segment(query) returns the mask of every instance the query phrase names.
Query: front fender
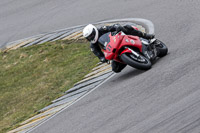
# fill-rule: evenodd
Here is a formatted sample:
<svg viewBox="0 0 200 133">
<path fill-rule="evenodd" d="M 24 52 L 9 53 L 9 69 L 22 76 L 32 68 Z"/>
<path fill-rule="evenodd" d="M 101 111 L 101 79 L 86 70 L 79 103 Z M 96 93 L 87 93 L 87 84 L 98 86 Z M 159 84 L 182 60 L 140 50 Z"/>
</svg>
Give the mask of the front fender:
<svg viewBox="0 0 200 133">
<path fill-rule="evenodd" d="M 137 58 L 139 55 L 139 54 L 133 50 L 129 48 L 127 48 L 120 53 L 120 56 L 125 53 L 131 53 L 134 54 Z"/>
<path fill-rule="evenodd" d="M 127 48 L 121 52 L 120 55 L 120 56 L 124 53 L 132 53 L 132 51 L 128 48 Z"/>
</svg>

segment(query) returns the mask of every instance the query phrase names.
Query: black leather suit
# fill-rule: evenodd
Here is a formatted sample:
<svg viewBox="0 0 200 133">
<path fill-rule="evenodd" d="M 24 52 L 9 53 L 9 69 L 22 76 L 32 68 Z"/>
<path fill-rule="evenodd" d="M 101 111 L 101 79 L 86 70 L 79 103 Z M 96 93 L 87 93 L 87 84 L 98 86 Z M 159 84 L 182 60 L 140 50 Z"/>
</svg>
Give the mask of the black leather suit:
<svg viewBox="0 0 200 133">
<path fill-rule="evenodd" d="M 118 24 L 115 24 L 111 26 L 104 26 L 98 29 L 99 33 L 99 37 L 106 33 L 111 32 L 119 31 L 123 31 L 125 34 L 130 35 L 138 36 L 143 38 L 150 39 L 152 38 L 152 35 L 147 34 L 137 30 L 133 28 L 131 27 L 133 26 L 127 25 L 126 25 L 122 27 L 122 26 Z M 100 43 L 99 45 L 98 41 L 95 43 L 91 43 L 90 48 L 91 46 L 91 50 L 102 62 L 106 61 L 105 58 L 105 57 L 102 51 L 101 50 Z M 112 66 L 112 70 L 117 73 L 121 71 L 122 69 L 126 67 L 126 64 L 124 64 L 114 61 L 112 61 L 111 66 Z"/>
</svg>

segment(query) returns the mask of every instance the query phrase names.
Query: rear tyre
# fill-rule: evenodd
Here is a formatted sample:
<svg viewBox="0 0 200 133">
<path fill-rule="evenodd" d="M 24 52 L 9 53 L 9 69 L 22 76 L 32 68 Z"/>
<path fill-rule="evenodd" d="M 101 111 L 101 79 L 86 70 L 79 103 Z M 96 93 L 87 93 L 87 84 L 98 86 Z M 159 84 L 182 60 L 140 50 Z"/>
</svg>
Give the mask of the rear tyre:
<svg viewBox="0 0 200 133">
<path fill-rule="evenodd" d="M 123 53 L 121 56 L 121 60 L 125 63 L 135 68 L 142 70 L 146 70 L 150 69 L 152 65 L 149 59 L 139 54 L 139 57 L 137 57 L 131 53 Z"/>
<path fill-rule="evenodd" d="M 166 55 L 167 55 L 168 51 L 168 49 L 166 45 L 161 41 L 160 40 L 156 40 L 156 45 L 155 45 L 157 49 L 159 52 L 158 57 L 162 57 Z"/>
</svg>

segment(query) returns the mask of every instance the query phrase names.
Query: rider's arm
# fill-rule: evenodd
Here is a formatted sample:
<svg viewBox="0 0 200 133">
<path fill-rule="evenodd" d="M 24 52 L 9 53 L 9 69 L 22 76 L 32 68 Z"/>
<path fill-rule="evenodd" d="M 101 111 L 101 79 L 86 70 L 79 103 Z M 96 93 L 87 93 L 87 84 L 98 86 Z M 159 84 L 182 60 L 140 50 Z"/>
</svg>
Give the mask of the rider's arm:
<svg viewBox="0 0 200 133">
<path fill-rule="evenodd" d="M 99 29 L 98 29 L 101 35 L 102 33 L 102 35 L 108 32 L 121 31 L 123 31 L 125 34 L 127 31 L 127 30 L 119 24 L 113 24 L 115 25 L 108 26 L 104 26 Z"/>
<path fill-rule="evenodd" d="M 130 35 L 138 36 L 143 38 L 150 39 L 154 38 L 154 35 L 145 33 L 135 29 L 130 25 L 121 26 L 120 24 L 115 24 L 111 26 L 104 26 L 99 29 L 99 32 L 101 35 L 107 33 L 107 32 L 111 32 L 118 31 L 116 32 L 123 31 L 125 34 Z"/>
<path fill-rule="evenodd" d="M 151 39 L 154 38 L 154 35 L 151 34 L 149 34 L 142 32 L 133 28 L 132 26 L 129 25 L 124 26 L 124 29 L 126 29 L 126 32 L 125 33 L 127 34 L 134 35 L 134 36 L 139 36 L 139 37 L 146 38 L 146 39 Z M 127 32 L 127 33 L 126 33 Z"/>
<path fill-rule="evenodd" d="M 107 61 L 105 59 L 105 57 L 102 51 L 101 50 L 101 49 L 97 43 L 93 44 L 95 43 L 91 43 L 90 46 L 92 52 L 103 62 Z"/>
</svg>

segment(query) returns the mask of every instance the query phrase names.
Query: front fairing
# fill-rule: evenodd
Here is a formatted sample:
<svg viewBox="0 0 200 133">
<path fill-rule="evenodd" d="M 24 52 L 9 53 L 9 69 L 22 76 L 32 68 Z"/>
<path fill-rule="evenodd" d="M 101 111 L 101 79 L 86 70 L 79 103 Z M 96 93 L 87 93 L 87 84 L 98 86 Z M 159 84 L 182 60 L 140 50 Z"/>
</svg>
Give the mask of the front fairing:
<svg viewBox="0 0 200 133">
<path fill-rule="evenodd" d="M 134 47 L 138 48 L 140 52 L 142 52 L 142 48 L 143 46 L 139 38 L 140 37 L 129 35 L 125 35 L 127 36 L 124 36 L 122 43 L 121 41 L 120 49 L 125 46 L 130 47 Z"/>
<path fill-rule="evenodd" d="M 118 48 L 124 36 L 121 35 L 121 33 L 115 34 L 117 35 L 112 36 L 112 34 L 113 33 L 109 32 L 103 35 L 99 38 L 99 42 L 102 48 L 106 59 L 109 60 L 113 60 L 114 56 L 115 58 L 116 51 Z"/>
</svg>

